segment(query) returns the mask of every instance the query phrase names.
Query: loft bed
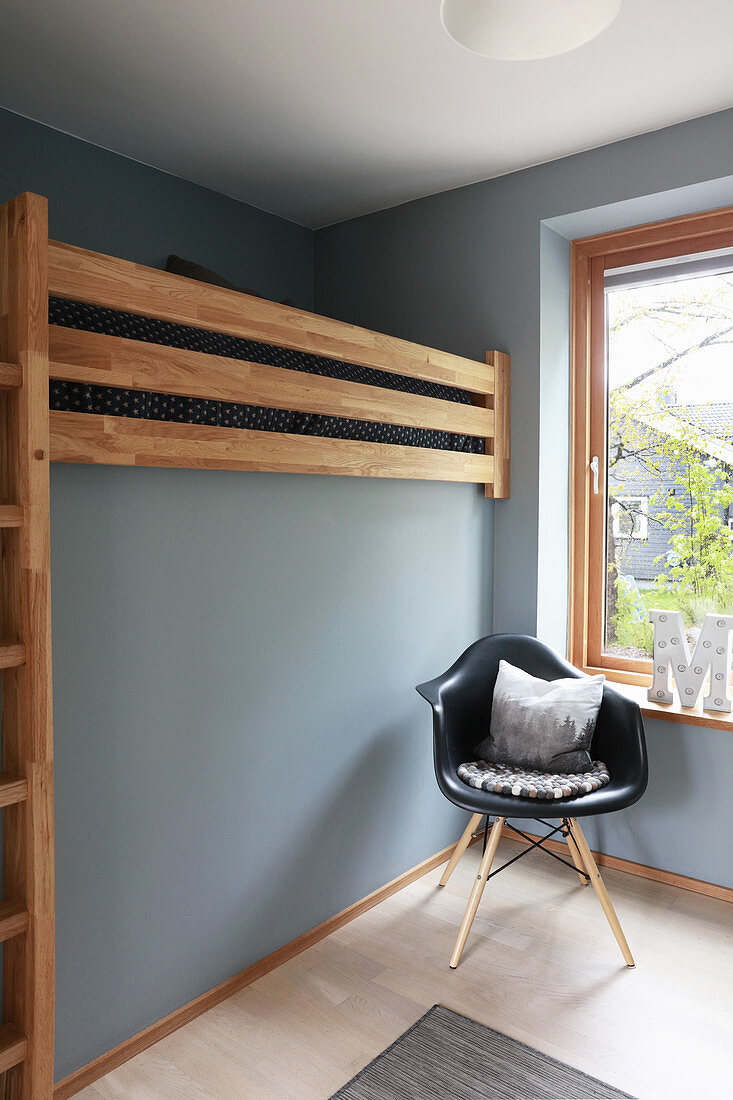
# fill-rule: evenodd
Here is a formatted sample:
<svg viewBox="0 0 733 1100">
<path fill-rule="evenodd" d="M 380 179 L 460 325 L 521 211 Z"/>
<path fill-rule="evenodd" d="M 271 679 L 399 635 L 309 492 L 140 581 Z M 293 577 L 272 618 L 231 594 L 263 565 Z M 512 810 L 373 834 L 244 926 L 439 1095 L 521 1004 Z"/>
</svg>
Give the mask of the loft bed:
<svg viewBox="0 0 733 1100">
<path fill-rule="evenodd" d="M 491 351 L 483 364 L 247 295 L 50 241 L 48 248 L 50 309 L 49 348 L 53 408 L 50 419 L 51 460 L 57 461 L 417 478 L 485 483 L 487 495 L 498 498 L 508 494 L 508 356 Z M 126 399 L 131 409 L 137 396 L 149 415 L 119 415 Z M 77 412 L 69 396 L 72 386 L 81 391 L 86 412 Z"/>
<path fill-rule="evenodd" d="M 0 902 L 0 941 L 4 946 L 3 1019 L 0 1034 L 2 1097 L 43 1100 L 53 1092 L 54 968 L 54 865 L 49 526 L 49 461 L 104 464 L 430 479 L 484 484 L 489 498 L 509 496 L 509 356 L 494 351 L 478 362 L 231 290 L 48 240 L 46 199 L 27 193 L 0 207 L 0 427 L 2 431 L 0 518 L 3 564 L 0 574 L 3 762 L 0 777 L 0 806 L 3 810 L 4 901 Z"/>
</svg>

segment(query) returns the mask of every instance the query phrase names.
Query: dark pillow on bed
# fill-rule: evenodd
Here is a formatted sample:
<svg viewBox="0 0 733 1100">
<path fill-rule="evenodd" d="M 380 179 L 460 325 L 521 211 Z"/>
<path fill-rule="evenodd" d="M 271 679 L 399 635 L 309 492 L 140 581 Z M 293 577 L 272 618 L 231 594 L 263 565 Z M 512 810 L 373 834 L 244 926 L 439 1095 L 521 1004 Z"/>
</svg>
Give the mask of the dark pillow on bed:
<svg viewBox="0 0 733 1100">
<path fill-rule="evenodd" d="M 172 273 L 223 288 L 232 290 L 260 298 L 264 297 L 252 289 L 239 287 L 212 270 L 172 254 L 168 258 L 166 264 L 166 270 Z M 280 304 L 293 305 L 292 299 L 283 299 Z"/>
</svg>

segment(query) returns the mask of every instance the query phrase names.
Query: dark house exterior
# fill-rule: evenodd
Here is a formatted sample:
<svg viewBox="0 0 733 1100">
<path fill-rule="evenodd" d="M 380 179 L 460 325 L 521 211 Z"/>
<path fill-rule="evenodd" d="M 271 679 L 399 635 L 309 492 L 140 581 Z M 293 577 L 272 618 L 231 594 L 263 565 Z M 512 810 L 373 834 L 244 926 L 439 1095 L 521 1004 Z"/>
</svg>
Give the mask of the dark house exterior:
<svg viewBox="0 0 733 1100">
<path fill-rule="evenodd" d="M 685 490 L 676 481 L 683 468 L 670 459 L 663 459 L 660 473 L 649 470 L 643 456 L 623 457 L 609 466 L 609 495 L 613 501 L 609 521 L 609 542 L 613 548 L 616 563 L 621 574 L 631 574 L 643 587 L 652 584 L 658 575 L 667 572 L 672 552 L 670 531 L 661 523 L 659 516 L 665 511 L 664 502 L 669 495 L 683 495 Z M 695 427 L 696 447 L 699 443 L 700 461 L 715 460 L 721 463 L 728 479 L 733 473 L 733 402 L 721 402 L 702 405 L 682 405 L 668 404 L 660 420 L 663 428 L 639 425 L 648 435 L 650 450 L 661 446 L 665 438 L 674 435 L 678 421 L 688 433 L 690 425 Z M 721 514 L 721 522 L 733 527 L 733 507 Z"/>
</svg>

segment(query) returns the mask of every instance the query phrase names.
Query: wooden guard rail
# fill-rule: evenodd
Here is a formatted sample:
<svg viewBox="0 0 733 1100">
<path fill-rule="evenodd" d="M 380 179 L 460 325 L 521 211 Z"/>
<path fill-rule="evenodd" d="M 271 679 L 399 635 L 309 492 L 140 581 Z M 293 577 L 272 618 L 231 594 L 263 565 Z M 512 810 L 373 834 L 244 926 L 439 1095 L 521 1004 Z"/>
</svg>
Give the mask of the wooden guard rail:
<svg viewBox="0 0 733 1100">
<path fill-rule="evenodd" d="M 467 390 L 474 401 L 469 405 L 313 374 L 50 325 L 50 372 L 53 379 L 227 401 L 477 436 L 487 441 L 484 455 L 370 442 L 62 412 L 51 413 L 51 451 L 53 460 L 121 464 L 202 467 L 486 482 L 488 496 L 508 496 L 508 483 L 503 473 L 498 483 L 494 469 L 505 470 L 508 451 L 508 426 L 503 404 L 496 416 L 495 357 L 501 359 L 501 394 L 508 393 L 508 357 L 492 352 L 484 364 L 302 311 L 55 242 L 49 242 L 49 290 L 52 295 L 232 335 Z"/>
<path fill-rule="evenodd" d="M 303 311 L 104 255 L 51 241 L 49 245 L 49 291 L 54 295 L 276 345 L 484 393 L 493 393 L 492 377 L 481 363 Z"/>
</svg>

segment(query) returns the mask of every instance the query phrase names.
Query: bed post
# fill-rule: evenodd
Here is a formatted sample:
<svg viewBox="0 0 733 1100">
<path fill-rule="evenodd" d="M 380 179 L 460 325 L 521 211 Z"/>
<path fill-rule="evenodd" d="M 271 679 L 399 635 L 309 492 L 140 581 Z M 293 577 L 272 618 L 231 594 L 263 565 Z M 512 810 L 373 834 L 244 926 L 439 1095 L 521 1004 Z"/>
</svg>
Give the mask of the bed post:
<svg viewBox="0 0 733 1100">
<path fill-rule="evenodd" d="M 495 386 L 493 398 L 493 405 L 495 416 L 494 437 L 486 441 L 487 453 L 494 455 L 494 480 L 492 484 L 486 484 L 485 497 L 497 499 L 510 497 L 510 432 L 511 412 L 510 389 L 510 355 L 497 351 L 487 351 L 486 356 L 486 363 L 494 368 L 495 378 Z"/>
<path fill-rule="evenodd" d="M 47 201 L 28 192 L 0 207 L 0 427 L 1 431 L 0 534 L 2 541 L 0 664 L 2 671 L 2 774 L 0 778 L 0 804 L 3 808 L 4 900 L 0 905 L 0 938 L 4 943 L 3 1009 L 5 1023 L 0 1030 L 0 1067 L 4 1100 L 50 1100 L 53 1086 L 54 992 L 54 851 L 49 527 L 49 474 L 48 245 Z"/>
</svg>

